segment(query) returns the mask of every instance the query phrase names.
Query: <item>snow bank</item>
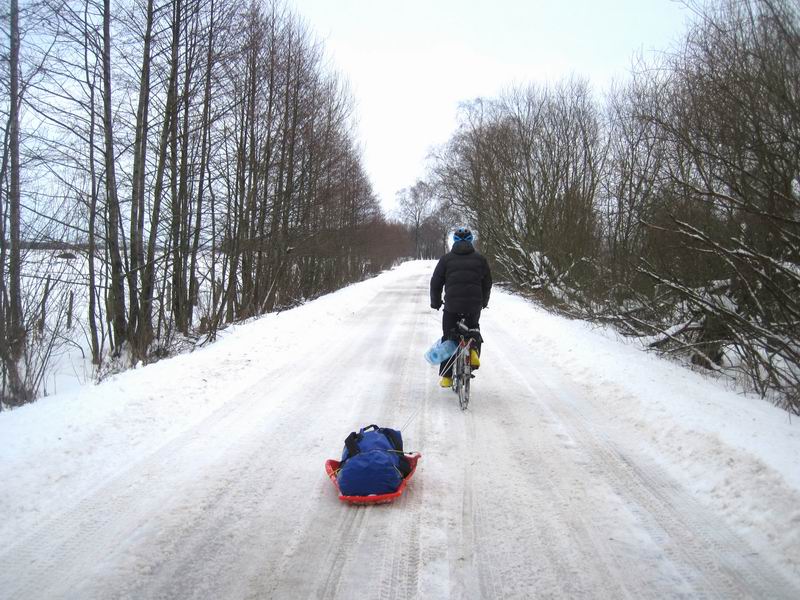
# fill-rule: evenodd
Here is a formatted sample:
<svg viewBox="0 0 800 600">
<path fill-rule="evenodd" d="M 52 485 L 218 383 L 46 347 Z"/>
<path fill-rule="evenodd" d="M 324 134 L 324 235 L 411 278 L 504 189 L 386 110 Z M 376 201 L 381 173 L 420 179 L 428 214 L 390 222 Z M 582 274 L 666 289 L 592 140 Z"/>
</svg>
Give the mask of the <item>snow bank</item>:
<svg viewBox="0 0 800 600">
<path fill-rule="evenodd" d="M 722 514 L 745 535 L 753 528 L 776 542 L 796 573 L 800 575 L 800 424 L 790 414 L 757 397 L 729 389 L 730 383 L 644 351 L 629 339 L 623 339 L 611 329 L 557 316 L 522 298 L 506 294 L 496 294 L 490 310 L 502 311 L 503 318 L 531 334 L 531 352 L 542 361 L 530 366 L 542 377 L 553 376 L 553 386 L 568 380 L 582 398 L 590 398 L 595 411 L 590 415 L 609 429 L 618 429 L 615 439 L 626 439 L 632 451 L 647 453 L 706 504 Z"/>
<path fill-rule="evenodd" d="M 378 277 L 350 286 L 289 311 L 271 314 L 221 331 L 217 342 L 199 350 L 113 376 L 99 385 L 74 386 L 67 392 L 43 398 L 32 404 L 0 413 L 0 501 L 0 540 L 12 539 L 54 508 L 96 488 L 144 454 L 149 454 L 204 419 L 220 417 L 228 401 L 264 377 L 265 371 L 275 369 L 301 369 L 304 356 L 320 346 L 327 334 L 345 314 L 355 312 L 371 302 L 394 273 L 388 272 Z"/>
</svg>

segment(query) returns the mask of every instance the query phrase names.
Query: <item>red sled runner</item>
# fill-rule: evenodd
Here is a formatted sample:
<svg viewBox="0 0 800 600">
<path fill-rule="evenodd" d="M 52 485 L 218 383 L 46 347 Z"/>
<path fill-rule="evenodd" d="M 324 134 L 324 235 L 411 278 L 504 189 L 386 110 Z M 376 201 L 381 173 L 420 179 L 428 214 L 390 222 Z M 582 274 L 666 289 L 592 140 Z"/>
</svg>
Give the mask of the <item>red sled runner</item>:
<svg viewBox="0 0 800 600">
<path fill-rule="evenodd" d="M 417 453 L 410 453 L 404 455 L 408 461 L 410 467 L 410 471 L 406 477 L 402 480 L 396 491 L 384 494 L 374 494 L 366 496 L 353 496 L 341 495 L 337 478 L 338 471 L 340 467 L 340 461 L 333 459 L 326 460 L 325 466 L 326 472 L 339 493 L 339 499 L 344 502 L 357 505 L 363 505 L 389 503 L 401 496 L 404 491 L 407 484 L 414 474 L 421 454 Z"/>
</svg>

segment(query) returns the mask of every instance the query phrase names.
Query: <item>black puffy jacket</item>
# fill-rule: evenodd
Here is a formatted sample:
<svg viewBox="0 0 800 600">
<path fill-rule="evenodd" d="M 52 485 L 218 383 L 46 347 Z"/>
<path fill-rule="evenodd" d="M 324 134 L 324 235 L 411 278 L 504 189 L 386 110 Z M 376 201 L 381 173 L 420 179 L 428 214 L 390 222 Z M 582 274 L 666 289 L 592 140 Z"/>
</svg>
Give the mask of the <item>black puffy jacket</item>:
<svg viewBox="0 0 800 600">
<path fill-rule="evenodd" d="M 442 303 L 442 293 L 443 287 L 445 294 L 444 309 L 452 313 L 475 314 L 488 305 L 492 282 L 490 269 L 486 258 L 476 251 L 470 242 L 458 241 L 453 245 L 452 250 L 440 259 L 435 269 L 430 282 L 431 307 L 438 309 Z"/>
</svg>

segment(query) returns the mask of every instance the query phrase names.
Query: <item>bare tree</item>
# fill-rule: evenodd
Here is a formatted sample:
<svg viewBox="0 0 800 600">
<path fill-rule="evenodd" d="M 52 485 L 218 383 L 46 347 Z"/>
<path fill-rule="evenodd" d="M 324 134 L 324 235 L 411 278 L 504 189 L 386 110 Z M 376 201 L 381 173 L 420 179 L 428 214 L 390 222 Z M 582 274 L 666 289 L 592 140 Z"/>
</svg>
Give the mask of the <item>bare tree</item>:
<svg viewBox="0 0 800 600">
<path fill-rule="evenodd" d="M 743 371 L 757 391 L 784 390 L 787 403 L 795 412 L 800 411 L 799 382 L 794 366 L 800 363 L 796 335 L 800 306 L 797 301 L 800 229 L 797 175 L 800 168 L 800 112 L 792 98 L 798 98 L 800 15 L 794 2 L 755 0 L 751 2 L 722 2 L 719 6 L 701 11 L 702 18 L 689 34 L 683 51 L 671 57 L 672 82 L 657 111 L 645 113 L 669 148 L 667 185 L 686 200 L 683 207 L 672 205 L 652 224 L 653 235 L 672 240 L 686 259 L 679 269 L 667 270 L 652 261 L 641 270 L 680 299 L 688 314 L 682 317 L 688 325 L 664 342 L 668 347 L 692 348 L 697 363 L 714 369 L 725 360 Z"/>
<path fill-rule="evenodd" d="M 20 203 L 20 154 L 19 109 L 20 96 L 19 85 L 20 52 L 19 17 L 18 0 L 11 0 L 9 17 L 10 21 L 10 47 L 9 62 L 10 74 L 9 115 L 4 157 L 4 167 L 6 163 L 5 156 L 10 155 L 10 182 L 8 190 L 8 230 L 10 246 L 8 252 L 8 288 L 5 287 L 5 273 L 3 278 L 2 319 L 2 339 L 0 343 L 4 373 L 8 380 L 8 389 L 3 400 L 9 404 L 25 403 L 29 399 L 31 391 L 26 389 L 20 369 L 26 342 L 26 333 L 23 316 L 21 284 Z M 2 240 L 5 247 L 5 226 Z M 2 256 L 4 267 L 6 257 Z"/>
<path fill-rule="evenodd" d="M 415 246 L 415 255 L 417 259 L 423 258 L 422 230 L 425 220 L 431 215 L 434 208 L 434 199 L 431 186 L 423 181 L 417 181 L 412 187 L 403 189 L 397 194 L 398 212 L 401 219 L 411 227 L 413 233 Z"/>
<path fill-rule="evenodd" d="M 711 4 L 692 4 L 698 16 L 680 49 L 663 54 L 656 65 L 640 64 L 630 83 L 611 94 L 602 110 L 581 81 L 518 89 L 496 100 L 480 100 L 464 105 L 459 129 L 435 158 L 434 171 L 438 194 L 476 226 L 482 235 L 483 248 L 509 280 L 569 312 L 610 321 L 659 350 L 687 355 L 694 364 L 722 372 L 737 373 L 761 394 L 777 392 L 781 403 L 794 412 L 800 411 L 798 368 L 800 225 L 797 216 L 800 203 L 800 112 L 800 8 L 795 0 L 724 0 Z"/>
<path fill-rule="evenodd" d="M 595 256 L 597 244 L 595 205 L 603 153 L 599 118 L 585 82 L 569 80 L 553 87 L 530 87 L 513 91 L 499 101 L 477 101 L 464 107 L 460 130 L 440 155 L 435 170 L 439 193 L 480 230 L 483 250 L 493 257 L 508 277 L 522 286 L 562 296 L 588 280 L 593 273 L 587 266 Z"/>
<path fill-rule="evenodd" d="M 198 331 L 210 337 L 224 323 L 291 305 L 363 277 L 393 260 L 372 234 L 386 226 L 364 170 L 352 128 L 352 99 L 343 83 L 328 72 L 324 52 L 301 21 L 279 1 L 266 0 L 245 6 L 219 2 L 135 0 L 117 6 L 112 19 L 110 0 L 47 0 L 37 4 L 35 51 L 29 52 L 34 79 L 29 77 L 32 133 L 22 142 L 23 161 L 12 150 L 12 127 L 7 127 L 0 202 L 0 235 L 17 241 L 1 248 L 3 341 L 9 341 L 11 297 L 21 290 L 22 322 L 37 324 L 24 359 L 42 364 L 60 320 L 59 301 L 68 308 L 64 322 L 85 333 L 99 377 L 136 361 L 151 361 L 195 343 Z M 43 239 L 72 248 L 88 260 L 59 279 L 60 265 L 37 254 L 37 262 L 12 259 L 24 244 Z M 27 186 L 22 203 L 12 199 L 20 180 Z M 3 343 L 5 374 L 9 379 L 10 345 Z M 14 283 L 19 266 L 31 282 Z M 9 174 L 18 168 L 24 172 L 9 184 Z"/>
<path fill-rule="evenodd" d="M 118 352 L 128 339 L 128 329 L 125 296 L 125 280 L 119 241 L 120 217 L 114 144 L 114 128 L 112 114 L 111 39 L 111 13 L 110 0 L 104 0 L 103 9 L 103 114 L 106 206 L 107 210 L 106 231 L 107 246 L 110 257 L 111 266 L 110 315 L 114 330 L 114 346 Z"/>
</svg>

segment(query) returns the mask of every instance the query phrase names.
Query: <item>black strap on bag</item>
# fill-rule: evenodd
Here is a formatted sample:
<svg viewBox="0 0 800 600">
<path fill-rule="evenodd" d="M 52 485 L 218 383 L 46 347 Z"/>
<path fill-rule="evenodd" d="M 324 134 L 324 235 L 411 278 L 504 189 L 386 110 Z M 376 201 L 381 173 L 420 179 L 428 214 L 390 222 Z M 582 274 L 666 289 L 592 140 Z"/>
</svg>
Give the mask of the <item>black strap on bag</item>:
<svg viewBox="0 0 800 600">
<path fill-rule="evenodd" d="M 409 475 L 411 471 L 411 467 L 410 463 L 408 459 L 405 455 L 400 455 L 399 460 L 398 470 L 400 471 L 401 475 L 404 479 Z"/>
<path fill-rule="evenodd" d="M 355 432 L 351 432 L 345 440 L 344 443 L 346 448 L 348 452 L 348 456 L 341 462 L 341 466 L 350 458 L 358 454 L 360 451 L 359 447 L 357 443 L 360 437 L 360 434 Z"/>
<path fill-rule="evenodd" d="M 398 470 L 403 478 L 407 477 L 411 470 L 410 464 L 403 452 L 403 447 L 401 439 L 394 430 L 388 430 L 380 427 L 375 424 L 372 424 L 363 428 L 358 432 L 351 432 L 347 437 L 344 442 L 347 452 L 347 456 L 340 464 L 340 469 L 350 458 L 359 454 L 360 450 L 358 443 L 363 436 L 363 432 L 372 429 L 381 433 L 387 438 L 394 449 L 394 451 L 400 454 Z"/>
<path fill-rule="evenodd" d="M 385 435 L 392 445 L 395 451 L 400 454 L 398 468 L 403 478 L 407 477 L 411 470 L 410 464 L 407 458 L 404 454 L 402 439 L 398 431 L 389 429 L 379 429 Z"/>
<path fill-rule="evenodd" d="M 348 459 L 360 453 L 360 449 L 358 443 L 363 436 L 363 432 L 372 429 L 379 430 L 380 428 L 376 424 L 372 424 L 363 428 L 358 432 L 351 432 L 345 440 L 344 444 L 348 452 L 348 456 L 340 464 L 340 469 Z M 394 442 L 390 440 L 390 441 L 394 447 Z"/>
</svg>

